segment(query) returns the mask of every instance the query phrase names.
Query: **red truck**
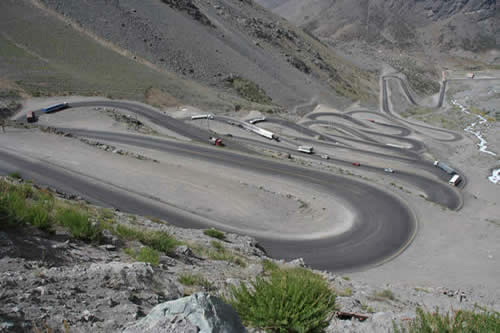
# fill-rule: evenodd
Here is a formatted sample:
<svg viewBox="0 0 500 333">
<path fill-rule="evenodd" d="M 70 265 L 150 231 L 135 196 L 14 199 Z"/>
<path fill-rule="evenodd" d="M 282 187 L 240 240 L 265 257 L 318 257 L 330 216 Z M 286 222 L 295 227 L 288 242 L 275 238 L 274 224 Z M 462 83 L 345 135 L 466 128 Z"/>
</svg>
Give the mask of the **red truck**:
<svg viewBox="0 0 500 333">
<path fill-rule="evenodd" d="M 223 146 L 223 143 L 221 138 L 211 137 L 209 139 L 209 143 L 216 146 Z"/>
<path fill-rule="evenodd" d="M 26 117 L 28 123 L 32 123 L 37 121 L 36 115 L 32 112 L 34 111 L 29 111 L 26 116 Z"/>
</svg>

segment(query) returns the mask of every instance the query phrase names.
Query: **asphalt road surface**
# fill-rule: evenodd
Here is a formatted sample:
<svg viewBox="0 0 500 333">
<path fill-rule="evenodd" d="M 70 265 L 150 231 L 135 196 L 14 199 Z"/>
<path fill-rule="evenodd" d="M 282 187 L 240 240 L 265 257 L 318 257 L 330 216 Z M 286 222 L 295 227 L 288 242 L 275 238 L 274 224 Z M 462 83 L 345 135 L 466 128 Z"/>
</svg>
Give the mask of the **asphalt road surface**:
<svg viewBox="0 0 500 333">
<path fill-rule="evenodd" d="M 284 239 L 278 235 L 258 236 L 258 240 L 271 256 L 285 259 L 304 258 L 307 264 L 315 268 L 336 271 L 354 270 L 380 263 L 397 255 L 410 244 L 417 231 L 416 218 L 406 204 L 393 195 L 376 187 L 353 179 L 255 156 L 255 152 L 247 148 L 243 138 L 224 139 L 230 149 L 215 149 L 207 145 L 165 140 L 144 136 L 73 129 L 63 129 L 76 135 L 135 146 L 192 157 L 280 178 L 293 182 L 309 184 L 320 187 L 348 203 L 354 209 L 355 219 L 352 229 L 340 235 L 310 240 L 294 240 Z M 66 192 L 77 194 L 96 204 L 113 207 L 135 214 L 156 216 L 180 227 L 206 228 L 211 226 L 211 219 L 177 208 L 143 193 L 136 193 L 125 188 L 45 162 L 24 157 L 0 147 L 0 173 L 19 171 L 28 178 L 42 184 L 51 186 Z M 364 129 L 372 127 L 345 114 L 342 118 L 361 128 L 353 129 L 353 135 L 361 135 L 360 139 L 338 136 L 328 136 L 312 130 L 304 124 L 300 125 L 277 119 L 270 120 L 310 136 L 317 136 L 332 144 L 341 143 L 337 139 L 375 145 L 406 155 L 403 159 L 411 159 L 425 167 L 430 167 L 415 157 L 425 148 L 420 142 L 404 137 L 409 134 L 410 129 L 403 125 L 386 125 L 401 130 L 399 135 L 378 134 Z M 156 124 L 197 142 L 207 143 L 210 132 L 175 119 L 144 105 L 119 101 L 93 101 L 71 103 L 71 107 L 110 107 L 128 111 L 145 117 Z M 461 197 L 457 190 L 440 181 L 409 173 L 399 172 L 392 176 L 419 187 L 430 200 L 452 209 L 460 209 Z M 404 141 L 412 145 L 412 151 L 387 146 L 368 140 L 375 134 Z M 327 163 L 344 165 L 350 162 L 330 158 Z M 367 165 L 362 167 L 369 171 L 383 173 L 382 169 Z M 312 118 L 307 124 L 323 123 Z M 236 149 L 247 154 L 235 153 Z"/>
<path fill-rule="evenodd" d="M 348 202 L 354 207 L 356 215 L 352 229 L 338 236 L 302 241 L 282 239 L 278 236 L 258 237 L 258 241 L 272 257 L 291 259 L 301 257 L 312 267 L 334 271 L 343 271 L 357 269 L 382 262 L 397 254 L 409 245 L 416 232 L 417 222 L 413 214 L 405 204 L 394 196 L 364 183 L 348 178 L 241 154 L 183 143 L 167 146 L 163 140 L 149 139 L 148 144 L 150 148 L 191 156 L 195 155 L 200 158 L 286 179 L 292 182 L 299 182 L 321 187 Z M 187 212 L 179 212 L 168 206 L 149 197 L 109 184 L 102 184 L 99 180 L 41 161 L 23 158 L 12 152 L 0 150 L 0 172 L 21 171 L 24 176 L 39 183 L 52 186 L 64 191 L 80 195 L 90 201 L 101 205 L 114 207 L 127 212 L 144 215 L 152 215 L 167 220 L 171 223 L 183 227 L 210 227 L 208 220 L 202 217 L 198 218 Z M 120 142 L 139 145 L 142 139 L 140 136 L 127 135 Z M 117 140 L 114 134 L 104 133 L 100 136 L 95 133 L 86 133 L 87 136 L 104 138 L 108 135 L 111 141 Z M 76 131 L 80 135 L 85 133 Z"/>
</svg>

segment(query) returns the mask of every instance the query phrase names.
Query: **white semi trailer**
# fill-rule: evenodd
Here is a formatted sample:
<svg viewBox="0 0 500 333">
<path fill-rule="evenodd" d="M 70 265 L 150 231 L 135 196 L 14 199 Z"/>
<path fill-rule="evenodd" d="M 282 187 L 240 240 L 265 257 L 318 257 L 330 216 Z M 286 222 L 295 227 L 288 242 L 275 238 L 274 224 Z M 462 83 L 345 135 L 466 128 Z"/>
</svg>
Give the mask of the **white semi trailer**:
<svg viewBox="0 0 500 333">
<path fill-rule="evenodd" d="M 309 146 L 300 146 L 296 149 L 299 151 L 307 154 L 312 154 L 314 150 L 313 147 Z"/>
</svg>

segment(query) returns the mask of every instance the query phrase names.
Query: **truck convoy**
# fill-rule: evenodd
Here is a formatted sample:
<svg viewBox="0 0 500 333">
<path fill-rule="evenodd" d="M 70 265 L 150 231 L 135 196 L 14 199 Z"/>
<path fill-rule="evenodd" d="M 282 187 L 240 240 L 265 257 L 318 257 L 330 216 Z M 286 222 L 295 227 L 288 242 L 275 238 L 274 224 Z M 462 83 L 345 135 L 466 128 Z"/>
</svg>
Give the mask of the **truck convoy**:
<svg viewBox="0 0 500 333">
<path fill-rule="evenodd" d="M 449 181 L 448 183 L 451 185 L 456 186 L 461 182 L 462 178 L 457 174 L 456 170 L 455 170 L 446 164 L 442 162 L 438 161 L 436 161 L 435 160 L 434 165 L 447 173 L 452 176 Z"/>
</svg>

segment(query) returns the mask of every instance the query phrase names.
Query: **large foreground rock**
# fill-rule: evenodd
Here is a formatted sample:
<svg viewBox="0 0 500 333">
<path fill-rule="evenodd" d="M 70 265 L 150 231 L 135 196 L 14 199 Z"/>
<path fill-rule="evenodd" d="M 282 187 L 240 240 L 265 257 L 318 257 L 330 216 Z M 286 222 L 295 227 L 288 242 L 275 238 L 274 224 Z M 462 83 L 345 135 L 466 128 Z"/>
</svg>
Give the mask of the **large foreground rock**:
<svg viewBox="0 0 500 333">
<path fill-rule="evenodd" d="M 226 304 L 220 299 L 205 293 L 198 293 L 191 296 L 160 304 L 153 308 L 149 314 L 131 326 L 125 329 L 122 333 L 211 333 L 241 333 L 246 332 L 236 312 L 231 306 Z"/>
</svg>

